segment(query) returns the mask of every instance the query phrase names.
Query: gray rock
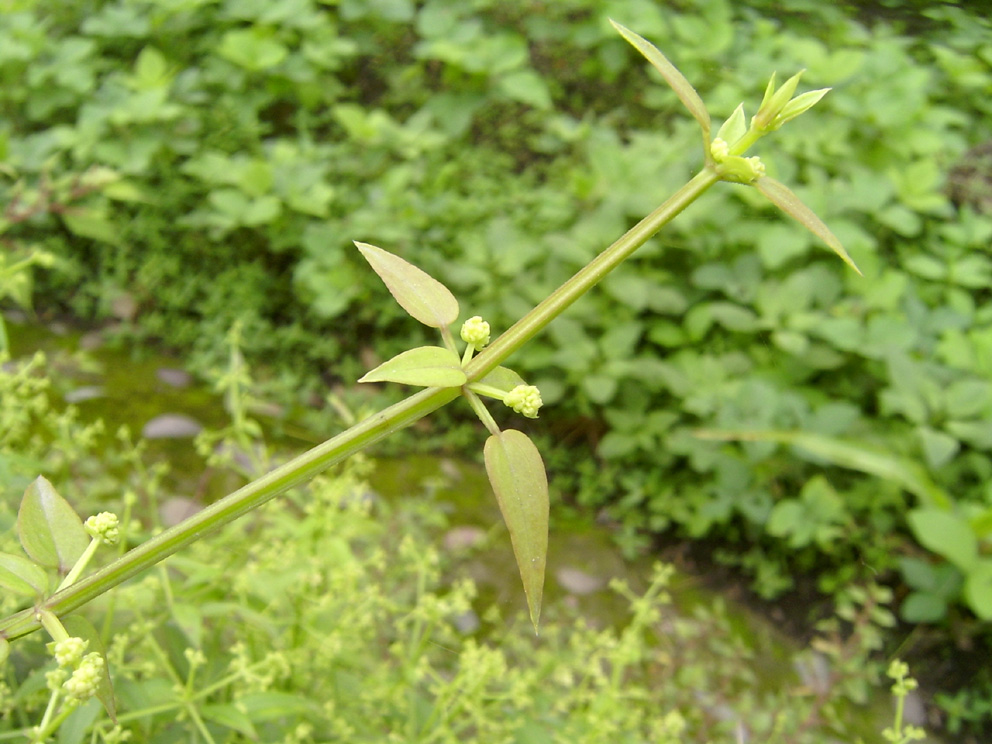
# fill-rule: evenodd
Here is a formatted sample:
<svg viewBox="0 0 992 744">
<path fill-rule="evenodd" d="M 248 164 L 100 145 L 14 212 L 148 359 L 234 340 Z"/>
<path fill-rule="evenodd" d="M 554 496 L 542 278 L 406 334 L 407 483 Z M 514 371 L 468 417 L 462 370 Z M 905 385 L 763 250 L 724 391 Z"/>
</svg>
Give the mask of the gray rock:
<svg viewBox="0 0 992 744">
<path fill-rule="evenodd" d="M 183 414 L 175 414 L 169 413 L 155 417 L 146 423 L 142 431 L 142 436 L 147 439 L 182 438 L 192 438 L 202 431 L 202 425 L 193 418 Z"/>
</svg>

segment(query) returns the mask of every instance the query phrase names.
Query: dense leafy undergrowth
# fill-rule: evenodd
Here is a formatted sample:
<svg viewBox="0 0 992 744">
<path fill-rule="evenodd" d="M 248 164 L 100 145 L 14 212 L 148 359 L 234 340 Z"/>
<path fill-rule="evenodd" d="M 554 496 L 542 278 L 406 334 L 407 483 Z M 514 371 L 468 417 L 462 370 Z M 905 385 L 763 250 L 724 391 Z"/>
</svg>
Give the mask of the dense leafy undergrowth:
<svg viewBox="0 0 992 744">
<path fill-rule="evenodd" d="M 303 401 L 317 385 L 338 384 L 347 398 L 370 357 L 385 358 L 419 340 L 362 265 L 353 238 L 382 245 L 441 277 L 468 309 L 503 329 L 686 180 L 701 163 L 694 124 L 606 23 L 611 16 L 654 41 L 684 71 L 720 120 L 743 98 L 757 104 L 768 74 L 806 68 L 804 85 L 835 88 L 800 127 L 782 131 L 765 162 L 827 221 L 866 274 L 860 279 L 744 189 L 727 186 L 693 207 L 513 362 L 545 394 L 547 430 L 562 444 L 547 457 L 562 491 L 587 508 L 610 508 L 634 549 L 652 532 L 715 539 L 727 547 L 716 556 L 747 571 L 760 595 L 774 598 L 811 575 L 826 595 L 869 575 L 889 581 L 918 648 L 931 650 L 936 676 L 960 683 L 959 649 L 990 646 L 992 494 L 992 305 L 992 218 L 977 209 L 981 193 L 947 197 L 948 174 L 964 152 L 992 137 L 992 29 L 987 19 L 947 5 L 913 17 L 914 38 L 883 22 L 867 25 L 822 2 L 752 3 L 563 0 L 555 3 L 436 0 L 225 2 L 20 2 L 0 17 L 0 150 L 4 164 L 4 239 L 21 248 L 42 247 L 57 258 L 54 270 L 39 274 L 38 305 L 120 323 L 121 338 L 164 339 L 206 370 L 222 357 L 222 337 L 236 320 L 244 324 L 248 357 L 270 365 L 272 388 Z M 988 716 L 984 692 L 949 702 L 958 720 Z M 700 430 L 734 432 L 735 441 L 698 436 Z"/>
<path fill-rule="evenodd" d="M 97 698 L 75 706 L 51 695 L 53 668 L 41 633 L 16 640 L 0 667 L 0 740 L 52 741 L 50 735 L 31 736 L 31 727 L 52 720 L 60 742 L 285 742 L 501 742 L 505 743 L 778 741 L 801 744 L 874 740 L 892 714 L 867 715 L 862 704 L 879 698 L 882 662 L 874 655 L 894 617 L 887 607 L 892 592 L 873 584 L 844 593 L 835 618 L 819 625 L 813 646 L 794 659 L 782 659 L 750 634 L 721 602 L 673 603 L 673 571 L 660 564 L 635 587 L 617 578 L 610 584 L 628 610 L 609 622 L 585 617 L 575 604 L 550 602 L 543 613 L 540 638 L 507 598 L 479 592 L 467 575 L 482 561 L 490 561 L 489 543 L 507 539 L 504 531 L 480 532 L 472 542 L 443 540 L 451 506 L 433 485 L 414 486 L 393 501 L 372 492 L 365 481 L 376 463 L 360 455 L 198 543 L 64 619 L 78 628 L 90 623 L 90 651 L 104 649 L 116 699 L 116 721 L 102 712 Z M 75 407 L 54 408 L 50 393 L 64 382 L 44 375 L 52 367 L 70 369 L 93 360 L 85 355 L 34 354 L 0 366 L 0 460 L 6 475 L 0 507 L 0 546 L 4 587 L 16 586 L 19 522 L 16 493 L 39 470 L 49 475 L 82 515 L 109 509 L 120 515 L 120 551 L 147 541 L 175 511 L 168 464 L 149 465 L 148 440 L 133 441 L 125 426 L 108 446 L 101 423 L 82 420 Z M 261 474 L 274 456 L 255 421 L 243 415 L 246 389 L 226 385 L 231 422 L 224 429 L 201 432 L 196 448 L 211 459 L 213 472 L 237 479 Z M 0 599 L 2 616 L 31 600 L 5 590 Z"/>
</svg>

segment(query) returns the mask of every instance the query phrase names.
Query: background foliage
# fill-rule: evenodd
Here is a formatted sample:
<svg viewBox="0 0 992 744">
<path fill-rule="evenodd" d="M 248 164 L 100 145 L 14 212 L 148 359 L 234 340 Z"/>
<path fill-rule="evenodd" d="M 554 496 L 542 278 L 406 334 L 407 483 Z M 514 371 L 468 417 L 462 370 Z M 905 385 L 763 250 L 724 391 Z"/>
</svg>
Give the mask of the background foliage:
<svg viewBox="0 0 992 744">
<path fill-rule="evenodd" d="M 790 183 L 839 235 L 867 277 L 860 279 L 744 189 L 725 188 L 707 196 L 533 344 L 514 365 L 545 394 L 547 424 L 559 446 L 547 457 L 562 490 L 582 506 L 610 509 L 632 549 L 658 531 L 713 542 L 716 557 L 747 570 L 761 596 L 775 597 L 809 575 L 826 594 L 870 573 L 895 585 L 904 621 L 955 629 L 950 644 L 987 644 L 992 607 L 992 464 L 991 218 L 982 209 L 981 178 L 955 179 L 951 169 L 968 149 L 992 138 L 992 36 L 987 18 L 948 5 L 901 17 L 880 7 L 874 17 L 814 2 L 762 3 L 562 0 L 558 2 L 360 0 L 37 2 L 21 0 L 0 17 L 0 154 L 5 162 L 3 239 L 23 250 L 39 246 L 56 258 L 56 269 L 40 275 L 39 305 L 120 323 L 120 338 L 156 338 L 187 351 L 202 370 L 223 356 L 221 338 L 236 320 L 243 323 L 248 358 L 265 361 L 285 400 L 304 401 L 317 385 L 353 383 L 370 357 L 384 359 L 420 340 L 362 266 L 353 238 L 382 245 L 441 277 L 467 309 L 503 329 L 685 180 L 700 164 L 694 124 L 605 21 L 611 16 L 658 44 L 696 86 L 718 119 L 744 99 L 752 113 L 769 74 L 807 68 L 804 85 L 835 89 L 800 126 L 780 132 L 769 173 Z M 822 446 L 793 447 L 787 436 L 739 443 L 699 438 L 698 429 L 804 431 Z"/>
</svg>

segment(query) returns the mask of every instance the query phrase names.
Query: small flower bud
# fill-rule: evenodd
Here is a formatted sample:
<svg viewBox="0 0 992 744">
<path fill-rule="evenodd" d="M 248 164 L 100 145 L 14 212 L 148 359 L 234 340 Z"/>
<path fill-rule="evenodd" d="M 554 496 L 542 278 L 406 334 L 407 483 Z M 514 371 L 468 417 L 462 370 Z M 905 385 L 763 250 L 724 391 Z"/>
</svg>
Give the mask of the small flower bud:
<svg viewBox="0 0 992 744">
<path fill-rule="evenodd" d="M 96 693 L 99 685 L 104 664 L 102 656 L 98 653 L 90 653 L 84 657 L 79 667 L 63 685 L 63 691 L 69 699 L 79 701 L 87 700 Z"/>
<path fill-rule="evenodd" d="M 475 316 L 465 321 L 462 326 L 460 332 L 460 337 L 466 343 L 472 346 L 477 350 L 483 349 L 490 341 L 490 325 L 479 316 Z"/>
<path fill-rule="evenodd" d="M 729 147 L 728 143 L 717 136 L 712 142 L 710 146 L 710 152 L 714 160 L 719 163 L 723 161 L 729 154 Z"/>
<path fill-rule="evenodd" d="M 74 667 L 79 664 L 88 645 L 89 642 L 77 637 L 71 637 L 54 644 L 54 656 L 56 661 L 60 667 Z"/>
<path fill-rule="evenodd" d="M 104 512 L 90 517 L 85 521 L 84 526 L 88 534 L 92 537 L 99 540 L 107 545 L 116 545 L 119 539 L 119 522 L 118 518 L 115 514 L 108 512 Z"/>
<path fill-rule="evenodd" d="M 529 418 L 537 418 L 539 410 L 543 403 L 538 387 L 526 385 L 519 385 L 508 392 L 503 402 L 515 411 Z"/>
</svg>

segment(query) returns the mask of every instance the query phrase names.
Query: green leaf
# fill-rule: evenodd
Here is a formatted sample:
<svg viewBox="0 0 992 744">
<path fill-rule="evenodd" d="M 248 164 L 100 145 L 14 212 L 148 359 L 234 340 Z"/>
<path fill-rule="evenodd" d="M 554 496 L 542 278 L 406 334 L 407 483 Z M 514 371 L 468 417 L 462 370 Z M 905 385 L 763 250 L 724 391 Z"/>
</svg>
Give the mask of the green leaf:
<svg viewBox="0 0 992 744">
<path fill-rule="evenodd" d="M 457 319 L 459 312 L 458 302 L 447 288 L 425 272 L 402 259 L 378 247 L 355 241 L 356 246 L 385 284 L 395 299 L 408 314 L 425 325 L 436 328 L 442 328 L 450 325 Z"/>
<path fill-rule="evenodd" d="M 56 491 L 48 480 L 40 476 L 25 489 L 18 514 L 17 525 L 18 536 L 24 550 L 36 563 L 49 568 L 57 568 L 61 574 L 67 573 L 77 561 L 90 542 L 79 517 L 68 503 Z"/>
<path fill-rule="evenodd" d="M 61 216 L 66 228 L 74 235 L 113 245 L 116 245 L 120 242 L 116 226 L 103 215 L 93 209 L 74 209 L 76 210 L 63 212 Z"/>
<path fill-rule="evenodd" d="M 947 602 L 943 598 L 930 594 L 919 592 L 912 592 L 906 597 L 900 608 L 900 615 L 906 621 L 912 623 L 937 623 L 945 617 L 947 610 Z"/>
<path fill-rule="evenodd" d="M 101 679 L 96 693 L 97 697 L 103 705 L 112 721 L 116 724 L 116 702 L 110 674 L 106 651 L 99 633 L 89 620 L 81 616 L 73 615 L 62 620 L 64 626 L 70 636 L 81 638 L 88 642 L 87 652 L 98 652 L 103 658 L 104 662 L 101 673 Z"/>
<path fill-rule="evenodd" d="M 542 603 L 548 540 L 549 502 L 547 478 L 543 461 L 536 447 L 526 435 L 519 431 L 510 429 L 489 437 L 484 448 L 486 470 L 508 529 L 527 600 L 531 620 L 537 633 Z"/>
<path fill-rule="evenodd" d="M 744 112 L 743 103 L 740 103 L 731 116 L 723 123 L 717 133 L 716 137 L 721 139 L 732 147 L 746 132 L 746 117 Z"/>
<path fill-rule="evenodd" d="M 517 70 L 500 77 L 497 84 L 499 89 L 510 98 L 517 101 L 541 110 L 549 110 L 552 106 L 551 98 L 546 83 L 537 73 L 531 70 Z"/>
<path fill-rule="evenodd" d="M 226 728 L 236 731 L 246 738 L 257 741 L 259 736 L 249 716 L 237 706 L 232 704 L 208 704 L 199 706 L 199 711 L 203 718 Z"/>
<path fill-rule="evenodd" d="M 639 35 L 611 19 L 610 22 L 617 31 L 647 59 L 662 75 L 703 129 L 704 138 L 708 144 L 711 125 L 710 118 L 703 102 L 694 88 L 682 74 L 655 46 Z"/>
<path fill-rule="evenodd" d="M 0 587 L 18 595 L 36 598 L 46 595 L 48 589 L 48 577 L 45 571 L 35 563 L 22 556 L 4 553 L 0 553 Z"/>
<path fill-rule="evenodd" d="M 800 448 L 835 465 L 847 468 L 892 481 L 916 496 L 924 506 L 948 511 L 952 505 L 951 497 L 933 482 L 923 467 L 911 460 L 895 456 L 865 443 L 801 432 L 766 430 L 698 430 L 696 436 L 706 439 L 752 441 L 773 441 Z"/>
<path fill-rule="evenodd" d="M 963 593 L 969 607 L 981 620 L 986 621 L 992 620 L 992 561 L 987 558 L 979 562 L 968 575 L 964 587 Z"/>
<path fill-rule="evenodd" d="M 381 382 L 385 381 L 429 387 L 458 387 L 468 382 L 456 352 L 441 347 L 425 346 L 409 350 L 400 354 L 372 370 L 362 377 L 358 382 Z"/>
<path fill-rule="evenodd" d="M 809 91 L 798 96 L 787 103 L 776 118 L 775 123 L 780 126 L 803 114 L 819 102 L 831 89 L 829 87 L 817 90 Z"/>
<path fill-rule="evenodd" d="M 282 44 L 268 37 L 259 29 L 231 30 L 224 35 L 216 52 L 229 61 L 246 69 L 256 71 L 267 69 L 276 66 L 285 59 L 288 54 L 288 49 Z"/>
<path fill-rule="evenodd" d="M 275 691 L 249 693 L 239 697 L 240 707 L 245 711 L 252 722 L 257 723 L 287 717 L 299 717 L 317 712 L 318 708 L 314 703 L 301 695 Z"/>
<path fill-rule="evenodd" d="M 766 176 L 759 179 L 752 184 L 774 204 L 787 214 L 791 216 L 820 238 L 846 263 L 861 276 L 862 274 L 836 236 L 830 230 L 788 187 L 774 179 Z"/>
<path fill-rule="evenodd" d="M 504 392 L 508 392 L 521 385 L 526 385 L 526 383 L 520 375 L 511 369 L 505 367 L 499 366 L 475 382 L 496 388 Z"/>
<path fill-rule="evenodd" d="M 968 521 L 950 512 L 932 508 L 912 510 L 907 517 L 910 528 L 921 545 L 945 558 L 966 573 L 974 566 L 978 558 L 978 547 L 976 537 Z"/>
</svg>

